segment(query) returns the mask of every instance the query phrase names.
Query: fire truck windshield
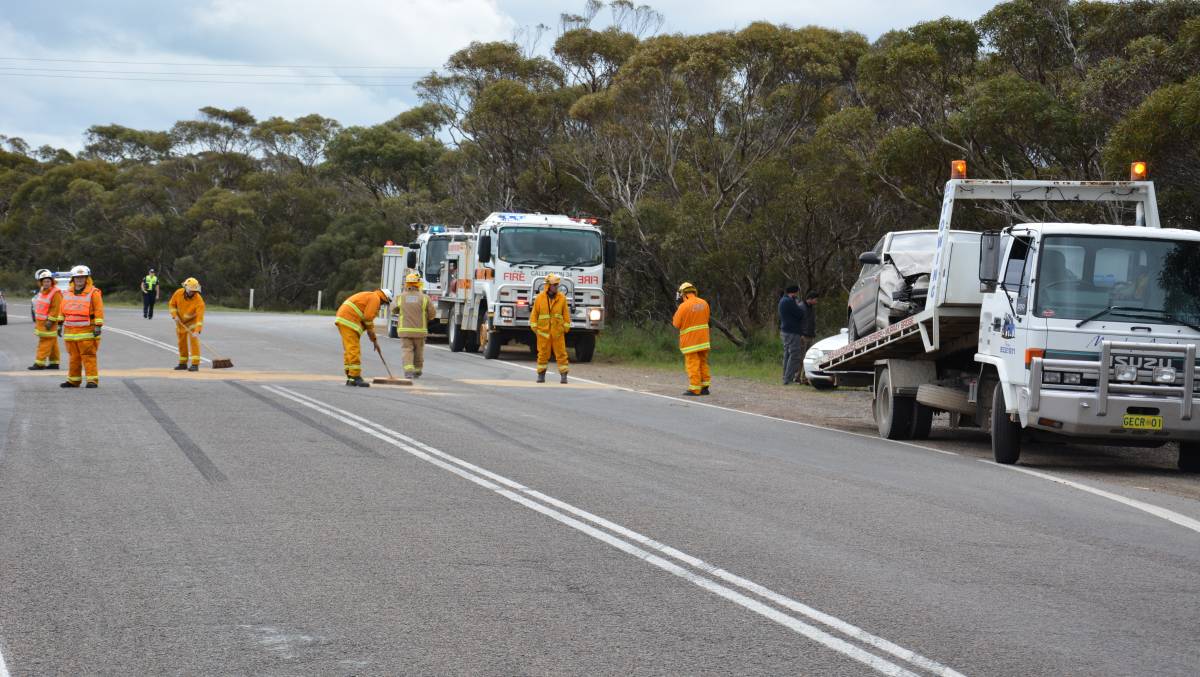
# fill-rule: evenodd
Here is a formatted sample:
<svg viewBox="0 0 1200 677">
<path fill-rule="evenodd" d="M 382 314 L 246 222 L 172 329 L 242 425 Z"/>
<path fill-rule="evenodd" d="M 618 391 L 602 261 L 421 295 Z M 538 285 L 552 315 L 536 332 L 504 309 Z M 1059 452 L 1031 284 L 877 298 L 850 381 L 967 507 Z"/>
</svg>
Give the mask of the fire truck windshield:
<svg viewBox="0 0 1200 677">
<path fill-rule="evenodd" d="M 600 235 L 597 231 L 561 228 L 509 226 L 501 229 L 498 235 L 498 257 L 508 263 L 541 266 L 598 266 L 603 260 L 603 248 Z"/>
</svg>

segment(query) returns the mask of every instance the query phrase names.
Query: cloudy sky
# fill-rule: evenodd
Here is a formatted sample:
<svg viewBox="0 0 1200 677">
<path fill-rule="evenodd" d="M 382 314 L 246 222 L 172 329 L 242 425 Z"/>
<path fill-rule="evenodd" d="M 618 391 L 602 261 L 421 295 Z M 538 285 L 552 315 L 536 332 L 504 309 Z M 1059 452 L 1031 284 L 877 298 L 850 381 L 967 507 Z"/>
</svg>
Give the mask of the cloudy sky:
<svg viewBox="0 0 1200 677">
<path fill-rule="evenodd" d="M 247 107 L 260 119 L 277 115 L 290 118 L 316 112 L 350 125 L 382 122 L 416 103 L 410 83 L 443 63 L 449 54 L 474 40 L 512 39 L 515 31 L 542 23 L 556 27 L 560 12 L 580 13 L 584 0 L 218 0 L 58 0 L 51 2 L 9 2 L 0 17 L 0 135 L 23 138 L 35 147 L 45 144 L 79 150 L 84 132 L 90 125 L 115 123 L 142 129 L 168 129 L 175 121 L 194 117 L 201 106 Z M 883 32 L 946 15 L 974 20 L 997 0 L 843 0 L 637 0 L 647 2 L 665 16 L 664 32 L 694 33 L 741 27 L 758 20 L 856 30 L 873 39 Z"/>
</svg>

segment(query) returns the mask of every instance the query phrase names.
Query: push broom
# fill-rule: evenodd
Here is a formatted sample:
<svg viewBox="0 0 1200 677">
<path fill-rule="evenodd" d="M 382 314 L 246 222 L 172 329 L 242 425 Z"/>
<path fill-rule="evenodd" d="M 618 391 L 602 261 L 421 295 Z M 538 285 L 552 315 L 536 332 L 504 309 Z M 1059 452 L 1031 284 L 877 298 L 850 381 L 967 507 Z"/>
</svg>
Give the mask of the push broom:
<svg viewBox="0 0 1200 677">
<path fill-rule="evenodd" d="M 228 358 L 218 357 L 216 352 L 210 345 L 203 342 L 198 335 L 189 331 L 185 325 L 177 318 L 175 318 L 176 323 L 191 335 L 206 350 L 214 356 L 211 360 L 213 370 L 214 369 L 232 368 L 234 366 L 232 360 Z"/>
<path fill-rule="evenodd" d="M 378 344 L 374 343 L 374 348 L 383 363 L 388 374 L 388 378 L 376 378 L 371 381 L 375 384 L 386 385 L 398 385 L 411 386 L 413 382 L 409 379 L 399 379 L 395 378 L 388 365 Z"/>
</svg>

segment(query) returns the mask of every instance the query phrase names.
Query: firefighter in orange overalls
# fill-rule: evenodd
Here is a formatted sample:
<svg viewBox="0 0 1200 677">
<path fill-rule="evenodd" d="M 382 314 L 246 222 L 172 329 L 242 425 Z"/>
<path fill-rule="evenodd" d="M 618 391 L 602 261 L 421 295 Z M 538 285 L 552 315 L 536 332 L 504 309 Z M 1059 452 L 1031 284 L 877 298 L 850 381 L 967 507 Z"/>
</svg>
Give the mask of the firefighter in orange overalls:
<svg viewBox="0 0 1200 677">
<path fill-rule="evenodd" d="M 71 283 L 67 291 L 63 293 L 62 310 L 64 318 L 64 338 L 69 358 L 68 380 L 60 385 L 64 388 L 78 388 L 84 380 L 84 372 L 86 372 L 86 388 L 97 388 L 99 379 L 97 355 L 104 318 L 104 312 L 101 291 L 94 286 L 88 266 L 78 265 L 71 269 Z"/>
<path fill-rule="evenodd" d="M 535 299 L 531 309 L 530 324 L 536 335 L 537 347 L 537 383 L 544 383 L 549 360 L 552 351 L 556 359 L 561 383 L 568 383 L 569 362 L 566 349 L 565 336 L 571 327 L 569 307 L 564 294 L 559 292 L 560 276 L 551 272 L 546 276 L 544 288 Z"/>
<path fill-rule="evenodd" d="M 62 320 L 62 293 L 56 286 L 52 271 L 42 269 L 34 273 L 40 287 L 38 294 L 33 298 L 34 333 L 38 338 L 38 345 L 34 364 L 27 370 L 58 370 L 60 363 L 60 353 L 58 341 L 59 324 Z"/>
<path fill-rule="evenodd" d="M 677 298 L 681 301 L 673 317 L 673 324 L 679 331 L 679 348 L 684 357 L 689 381 L 689 389 L 682 395 L 693 396 L 709 395 L 710 375 L 708 361 L 710 346 L 710 333 L 709 329 L 710 309 L 708 303 L 699 297 L 697 288 L 691 282 L 684 282 L 678 289 Z"/>
<path fill-rule="evenodd" d="M 373 323 L 381 307 L 392 302 L 393 294 L 391 290 L 385 288 L 373 291 L 356 293 L 344 301 L 337 312 L 335 322 L 342 339 L 344 358 L 344 368 L 347 386 L 369 387 L 369 383 L 362 379 L 361 352 L 361 336 L 365 330 L 373 344 L 378 345 Z"/>
<path fill-rule="evenodd" d="M 173 294 L 168 305 L 169 314 L 175 321 L 179 359 L 176 370 L 198 371 L 201 358 L 201 348 L 198 336 L 202 330 L 205 311 L 205 303 L 200 293 L 202 287 L 196 278 L 192 277 L 185 280 L 182 287 Z"/>
</svg>

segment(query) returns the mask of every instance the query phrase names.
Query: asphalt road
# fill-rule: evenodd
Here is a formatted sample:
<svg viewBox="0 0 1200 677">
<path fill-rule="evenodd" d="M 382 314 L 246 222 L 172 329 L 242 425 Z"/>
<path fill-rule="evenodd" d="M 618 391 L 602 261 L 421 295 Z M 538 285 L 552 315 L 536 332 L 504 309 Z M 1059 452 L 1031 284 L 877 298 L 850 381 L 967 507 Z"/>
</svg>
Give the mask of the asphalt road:
<svg viewBox="0 0 1200 677">
<path fill-rule="evenodd" d="M 76 674 L 286 675 L 417 674 L 1196 675 L 1200 670 L 1200 503 L 1172 495 L 1159 504 L 1121 502 L 1128 489 L 1096 482 L 1070 486 L 970 458 L 589 383 L 534 385 L 528 363 L 492 361 L 430 347 L 425 377 L 414 388 L 342 386 L 340 344 L 330 317 L 212 313 L 204 333 L 238 365 L 229 371 L 172 372 L 174 332 L 166 315 L 147 322 L 134 310 L 112 310 L 100 353 L 100 389 L 61 391 L 61 374 L 26 373 L 35 341 L 18 308 L 0 337 L 0 676 Z M 399 364 L 399 344 L 386 341 L 389 362 Z M 367 354 L 368 377 L 383 374 Z"/>
</svg>

